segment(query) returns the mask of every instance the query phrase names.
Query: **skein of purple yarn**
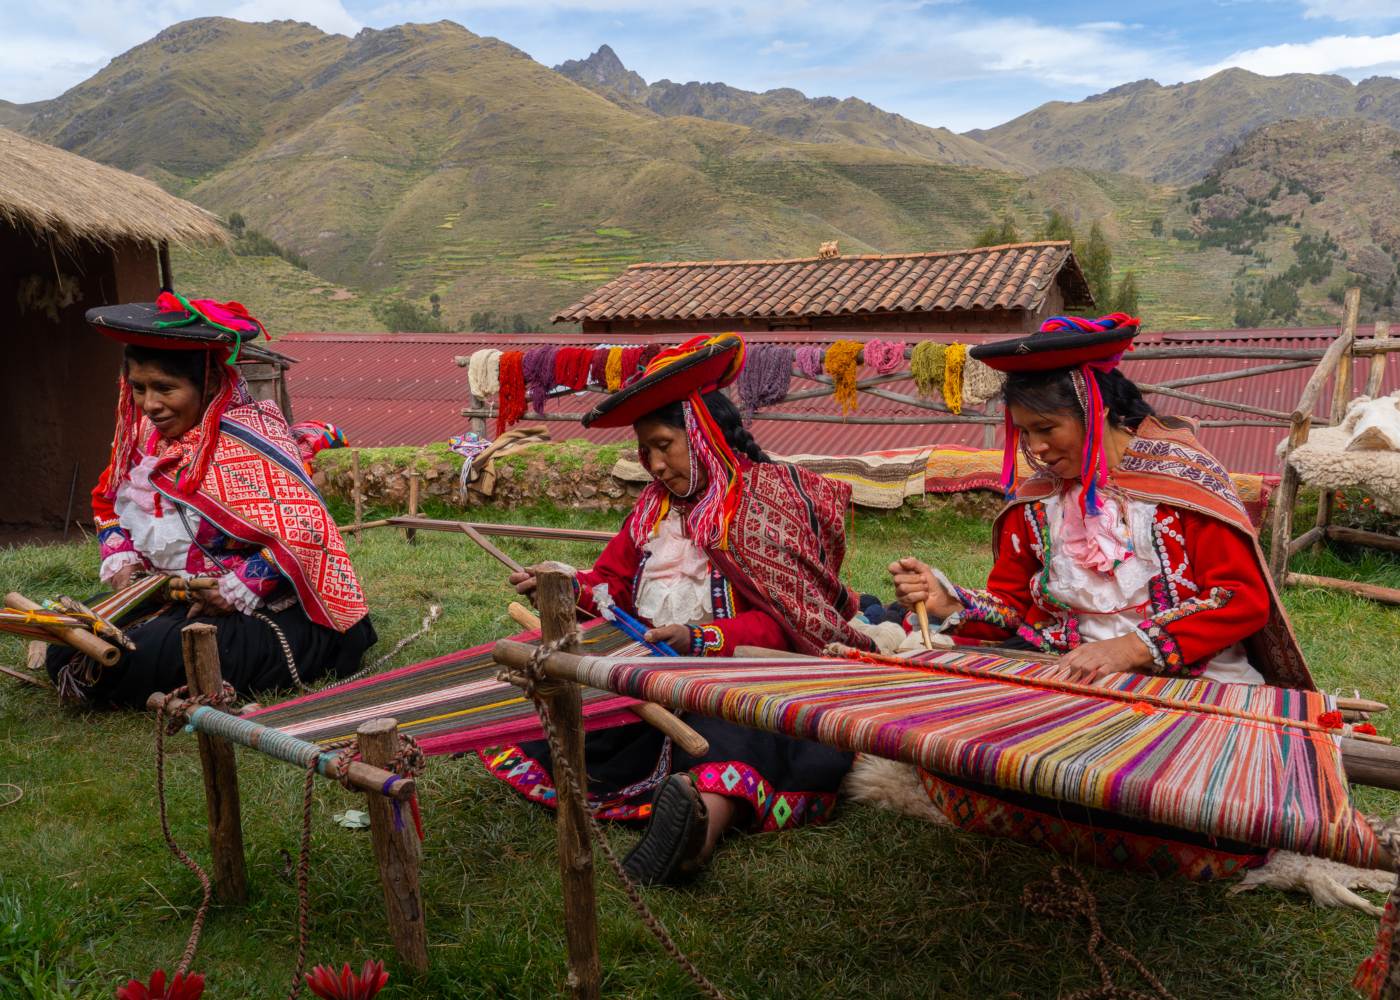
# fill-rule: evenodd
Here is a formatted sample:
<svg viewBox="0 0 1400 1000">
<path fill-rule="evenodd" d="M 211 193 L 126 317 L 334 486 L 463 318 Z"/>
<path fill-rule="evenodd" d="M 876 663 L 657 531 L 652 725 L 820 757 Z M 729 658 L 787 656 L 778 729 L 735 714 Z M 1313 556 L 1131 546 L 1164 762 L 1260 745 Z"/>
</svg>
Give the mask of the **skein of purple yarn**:
<svg viewBox="0 0 1400 1000">
<path fill-rule="evenodd" d="M 746 423 L 751 421 L 757 409 L 782 400 L 787 394 L 791 379 L 795 353 L 794 348 L 784 345 L 755 345 L 750 348 L 745 365 L 737 380 L 737 388 L 741 403 L 741 414 Z"/>
<path fill-rule="evenodd" d="M 530 348 L 526 351 L 522 363 L 523 373 L 531 406 L 538 414 L 544 412 L 548 394 L 555 386 L 555 356 L 558 350 L 557 346 L 548 345 Z"/>
</svg>

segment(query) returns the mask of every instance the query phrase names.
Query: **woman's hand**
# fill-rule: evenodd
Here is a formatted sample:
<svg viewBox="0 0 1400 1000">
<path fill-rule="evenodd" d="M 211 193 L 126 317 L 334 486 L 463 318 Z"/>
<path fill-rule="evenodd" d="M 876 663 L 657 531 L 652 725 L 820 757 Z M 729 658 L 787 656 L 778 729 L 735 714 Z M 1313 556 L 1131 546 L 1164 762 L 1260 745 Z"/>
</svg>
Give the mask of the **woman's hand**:
<svg viewBox="0 0 1400 1000">
<path fill-rule="evenodd" d="M 1153 662 L 1151 651 L 1139 637 L 1132 633 L 1111 639 L 1088 642 L 1072 650 L 1060 658 L 1058 663 L 1069 670 L 1069 680 L 1084 683 L 1096 683 L 1108 674 L 1124 672 L 1141 672 Z"/>
<path fill-rule="evenodd" d="M 537 587 L 537 580 L 538 566 L 529 566 L 520 571 L 512 572 L 508 578 L 508 583 L 514 588 L 517 593 L 527 597 L 533 605 L 535 601 L 535 591 Z"/>
<path fill-rule="evenodd" d="M 223 595 L 216 586 L 208 588 L 202 588 L 192 592 L 194 596 L 186 619 L 193 619 L 199 617 L 218 617 L 233 613 L 237 610 Z"/>
<path fill-rule="evenodd" d="M 650 628 L 644 635 L 645 641 L 658 645 L 664 644 L 668 645 L 682 655 L 689 655 L 691 651 L 691 627 L 683 623 Z"/>
<path fill-rule="evenodd" d="M 945 618 L 962 609 L 962 605 L 935 577 L 929 566 L 913 557 L 906 557 L 890 564 L 888 568 L 894 582 L 897 599 L 907 607 L 911 608 L 924 601 L 929 611 L 939 618 Z"/>
<path fill-rule="evenodd" d="M 135 563 L 131 563 L 118 570 L 109 583 L 113 591 L 119 591 L 130 585 L 134 580 L 141 567 Z"/>
</svg>

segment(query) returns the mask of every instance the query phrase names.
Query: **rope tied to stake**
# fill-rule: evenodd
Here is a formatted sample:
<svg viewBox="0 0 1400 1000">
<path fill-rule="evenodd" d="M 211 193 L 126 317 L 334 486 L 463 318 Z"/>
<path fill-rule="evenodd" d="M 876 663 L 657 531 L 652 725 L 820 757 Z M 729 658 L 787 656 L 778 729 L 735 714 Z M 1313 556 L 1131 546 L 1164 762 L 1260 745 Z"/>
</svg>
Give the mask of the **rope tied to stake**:
<svg viewBox="0 0 1400 1000">
<path fill-rule="evenodd" d="M 682 951 L 642 898 L 637 884 L 625 870 L 613 850 L 593 810 L 588 806 L 585 787 L 568 758 L 541 691 L 561 682 L 547 676 L 543 663 L 552 653 L 566 650 L 579 642 L 580 636 L 575 626 L 560 639 L 542 642 L 537 646 L 523 670 L 502 669 L 501 678 L 522 688 L 533 704 L 549 743 L 555 774 L 555 784 L 561 795 L 566 795 L 585 817 L 592 840 L 598 847 L 621 884 L 631 906 L 644 925 L 678 967 L 687 975 L 702 994 L 714 1000 L 725 1000 L 724 995 Z"/>
</svg>

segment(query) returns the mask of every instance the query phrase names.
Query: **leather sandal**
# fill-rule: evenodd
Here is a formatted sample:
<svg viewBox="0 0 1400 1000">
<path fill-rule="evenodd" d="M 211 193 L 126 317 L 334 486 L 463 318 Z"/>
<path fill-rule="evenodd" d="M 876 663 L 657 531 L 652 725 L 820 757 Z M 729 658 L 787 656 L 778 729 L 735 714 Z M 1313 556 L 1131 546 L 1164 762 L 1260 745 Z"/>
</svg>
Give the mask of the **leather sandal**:
<svg viewBox="0 0 1400 1000">
<path fill-rule="evenodd" d="M 640 840 L 622 861 L 624 870 L 642 885 L 681 884 L 704 867 L 700 855 L 705 843 L 708 821 L 708 811 L 689 774 L 671 774 L 654 795 L 652 814 Z"/>
</svg>

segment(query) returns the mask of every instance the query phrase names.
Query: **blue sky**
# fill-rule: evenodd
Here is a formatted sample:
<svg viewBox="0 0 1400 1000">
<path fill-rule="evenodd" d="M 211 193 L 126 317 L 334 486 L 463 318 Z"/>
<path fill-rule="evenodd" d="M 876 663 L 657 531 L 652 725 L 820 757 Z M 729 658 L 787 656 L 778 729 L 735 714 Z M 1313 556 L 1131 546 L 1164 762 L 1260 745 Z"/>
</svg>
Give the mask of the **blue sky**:
<svg viewBox="0 0 1400 1000">
<path fill-rule="evenodd" d="M 467 0 L 72 0 L 46 4 L 40 17 L 30 0 L 0 0 L 0 98 L 21 102 L 53 97 L 174 21 L 215 14 L 256 21 L 292 17 L 341 34 L 412 21 L 454 20 L 477 33 L 498 36 L 548 65 L 585 56 L 605 42 L 646 79 L 721 81 L 750 90 L 792 86 L 810 95 L 856 96 L 926 124 L 962 129 L 993 126 L 1049 100 L 1077 100 L 1125 82 L 1149 77 L 1165 83 L 1197 79 L 1232 64 L 1269 75 L 1291 72 L 1339 73 L 1357 81 L 1371 75 L 1400 75 L 1400 0 L 1166 0 L 1151 4 L 1070 1 L 1057 4 L 971 0 L 781 0 L 761 5 L 712 0 L 541 0 L 519 4 Z"/>
</svg>

